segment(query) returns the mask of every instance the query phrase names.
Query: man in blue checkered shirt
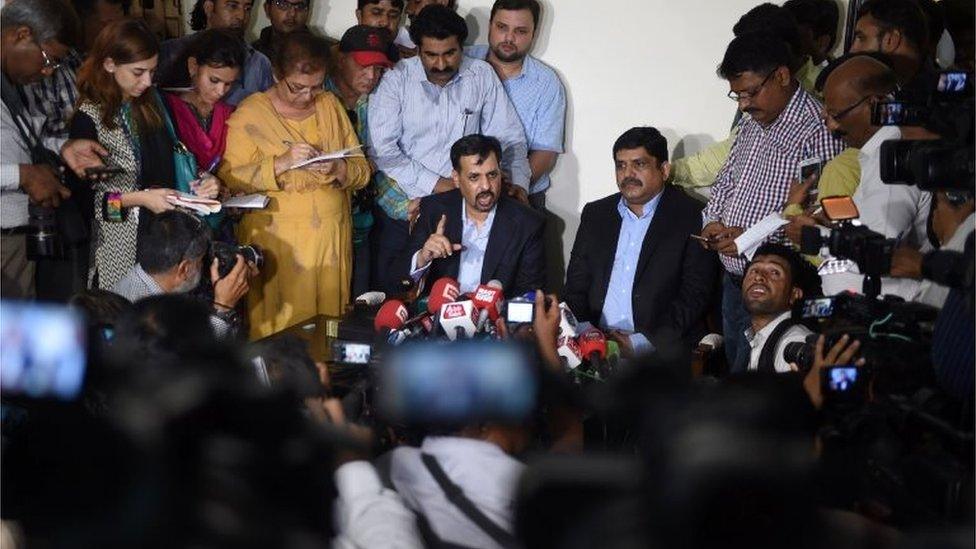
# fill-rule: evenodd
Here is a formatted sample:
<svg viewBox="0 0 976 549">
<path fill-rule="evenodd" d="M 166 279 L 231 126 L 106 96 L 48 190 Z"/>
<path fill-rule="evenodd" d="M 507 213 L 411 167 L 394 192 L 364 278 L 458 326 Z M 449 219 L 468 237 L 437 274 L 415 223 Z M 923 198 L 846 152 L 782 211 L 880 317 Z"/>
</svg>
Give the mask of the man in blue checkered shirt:
<svg viewBox="0 0 976 549">
<path fill-rule="evenodd" d="M 825 163 L 844 149 L 843 143 L 832 135 L 821 119 L 821 104 L 800 87 L 790 70 L 790 47 L 776 36 L 762 32 L 742 34 L 730 43 L 718 71 L 720 76 L 730 82 L 729 97 L 737 102 L 744 115 L 739 124 L 739 132 L 728 159 L 718 176 L 703 216 L 702 236 L 709 240 L 702 244 L 717 252 L 724 267 L 722 307 L 726 354 L 730 364 L 743 364 L 741 353 L 747 353 L 749 348 L 744 335 L 749 326 L 749 317 L 741 301 L 741 279 L 746 260 L 737 248 L 735 239 L 751 226 L 771 213 L 782 210 L 800 161 L 815 158 Z M 778 230 L 769 240 L 782 242 L 785 236 Z"/>
</svg>

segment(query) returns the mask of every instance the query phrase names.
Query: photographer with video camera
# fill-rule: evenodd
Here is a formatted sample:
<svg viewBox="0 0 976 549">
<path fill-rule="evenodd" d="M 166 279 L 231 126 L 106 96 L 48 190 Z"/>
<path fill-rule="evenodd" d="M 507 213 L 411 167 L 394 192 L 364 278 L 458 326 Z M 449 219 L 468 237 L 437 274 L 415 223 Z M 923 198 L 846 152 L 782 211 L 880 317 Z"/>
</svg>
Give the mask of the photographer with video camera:
<svg viewBox="0 0 976 549">
<path fill-rule="evenodd" d="M 824 102 L 823 116 L 829 129 L 844 140 L 848 146 L 860 149 L 861 180 L 853 196 L 861 224 L 889 239 L 898 239 L 902 245 L 910 246 L 923 252 L 932 249 L 925 234 L 932 195 L 915 186 L 886 184 L 882 180 L 882 144 L 887 141 L 908 138 L 924 138 L 933 139 L 935 135 L 920 127 L 880 126 L 872 118 L 872 112 L 878 103 L 887 99 L 897 89 L 897 77 L 892 69 L 873 54 L 857 54 L 837 60 L 825 69 Z M 861 271 L 855 271 L 849 262 L 838 268 L 839 272 L 823 275 L 824 294 L 831 295 L 847 290 L 861 291 L 864 266 L 859 264 Z M 895 279 L 884 277 L 881 281 L 881 293 L 896 295 L 910 301 L 916 299 L 926 283 L 905 279 Z"/>
<path fill-rule="evenodd" d="M 137 244 L 136 263 L 122 279 L 112 287 L 112 291 L 134 302 L 145 297 L 160 294 L 185 294 L 197 288 L 205 268 L 205 259 L 211 252 L 211 239 L 209 229 L 203 221 L 187 213 L 174 210 L 147 218 L 140 226 Z M 249 287 L 248 280 L 259 272 L 255 263 L 246 261 L 242 253 L 237 253 L 235 262 L 228 272 L 229 262 L 216 253 L 209 266 L 209 272 L 213 287 L 213 300 L 211 312 L 211 323 L 218 338 L 233 337 L 241 324 L 236 309 L 238 302 L 247 294 Z"/>
</svg>

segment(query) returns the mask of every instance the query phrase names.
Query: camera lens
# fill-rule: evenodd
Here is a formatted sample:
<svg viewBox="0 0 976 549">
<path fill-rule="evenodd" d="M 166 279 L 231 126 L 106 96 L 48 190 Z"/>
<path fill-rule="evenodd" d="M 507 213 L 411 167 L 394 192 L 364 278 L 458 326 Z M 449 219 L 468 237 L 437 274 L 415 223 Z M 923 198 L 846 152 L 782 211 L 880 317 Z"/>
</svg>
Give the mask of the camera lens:
<svg viewBox="0 0 976 549">
<path fill-rule="evenodd" d="M 795 363 L 802 372 L 806 372 L 812 367 L 814 350 L 813 346 L 806 342 L 791 342 L 786 345 L 783 352 L 783 358 L 788 363 Z"/>
</svg>

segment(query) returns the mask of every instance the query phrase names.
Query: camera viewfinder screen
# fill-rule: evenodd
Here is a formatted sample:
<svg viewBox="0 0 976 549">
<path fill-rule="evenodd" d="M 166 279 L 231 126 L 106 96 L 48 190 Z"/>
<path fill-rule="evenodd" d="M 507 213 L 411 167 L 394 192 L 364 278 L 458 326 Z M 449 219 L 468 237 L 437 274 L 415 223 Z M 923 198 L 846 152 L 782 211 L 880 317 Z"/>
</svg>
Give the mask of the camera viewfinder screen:
<svg viewBox="0 0 976 549">
<path fill-rule="evenodd" d="M 35 398 L 51 397 L 63 400 L 73 400 L 81 391 L 86 363 L 84 323 L 79 313 L 67 307 L 32 303 L 3 302 L 0 306 L 0 386 L 4 394 L 19 395 Z"/>
<path fill-rule="evenodd" d="M 858 370 L 856 367 L 835 367 L 830 370 L 829 375 L 829 389 L 834 392 L 846 392 L 852 390 L 857 380 Z"/>
</svg>

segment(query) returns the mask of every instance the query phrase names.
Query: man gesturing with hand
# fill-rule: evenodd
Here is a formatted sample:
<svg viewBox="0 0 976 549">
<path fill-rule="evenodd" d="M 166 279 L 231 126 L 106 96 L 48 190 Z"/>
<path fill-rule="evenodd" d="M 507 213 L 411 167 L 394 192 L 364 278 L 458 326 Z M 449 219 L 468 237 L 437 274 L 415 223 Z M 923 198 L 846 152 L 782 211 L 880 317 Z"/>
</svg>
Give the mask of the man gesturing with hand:
<svg viewBox="0 0 976 549">
<path fill-rule="evenodd" d="M 451 148 L 453 190 L 424 197 L 420 202 L 418 216 L 405 251 L 396 261 L 397 269 L 396 275 L 401 279 L 409 275 L 416 281 L 426 280 L 433 281 L 445 276 L 457 279 L 462 292 L 468 292 L 493 279 L 501 282 L 507 296 L 518 295 L 541 288 L 544 282 L 544 259 L 542 237 L 544 219 L 540 214 L 503 193 L 500 166 L 501 144 L 493 137 L 473 133 L 460 139 Z"/>
</svg>

